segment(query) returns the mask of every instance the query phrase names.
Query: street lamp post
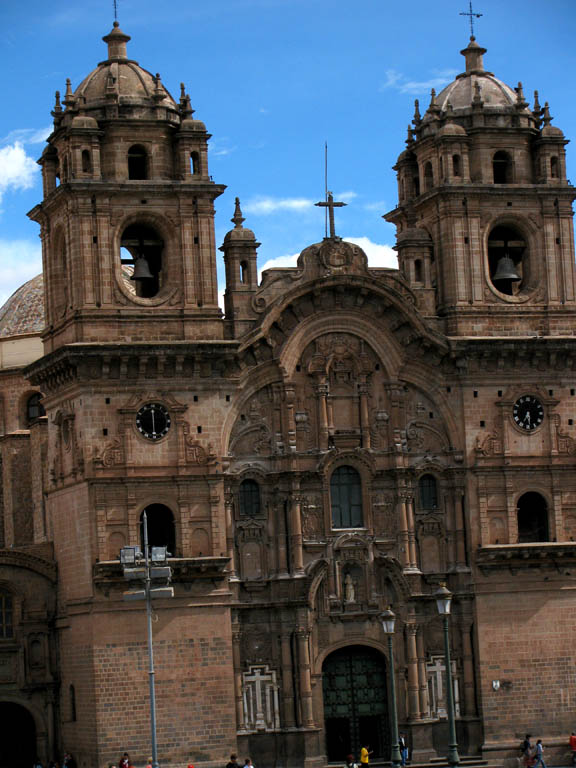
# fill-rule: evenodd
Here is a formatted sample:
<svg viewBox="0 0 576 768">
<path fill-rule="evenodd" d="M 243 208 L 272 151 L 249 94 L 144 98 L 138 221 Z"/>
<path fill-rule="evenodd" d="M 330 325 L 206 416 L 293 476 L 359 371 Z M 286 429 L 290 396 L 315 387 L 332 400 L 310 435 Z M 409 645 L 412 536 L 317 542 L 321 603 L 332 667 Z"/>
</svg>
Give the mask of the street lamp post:
<svg viewBox="0 0 576 768">
<path fill-rule="evenodd" d="M 393 768 L 396 768 L 401 765 L 401 757 L 399 743 L 397 709 L 395 683 L 395 676 L 393 646 L 393 638 L 395 626 L 395 615 L 389 607 L 380 616 L 384 632 L 387 637 L 389 657 L 390 675 L 391 723 L 391 737 L 392 741 L 391 750 L 391 761 Z"/>
<path fill-rule="evenodd" d="M 447 706 L 449 726 L 449 750 L 447 759 L 450 766 L 460 766 L 460 760 L 456 735 L 456 727 L 452 676 L 449 631 L 449 619 L 451 608 L 452 593 L 447 589 L 445 585 L 441 585 L 435 594 L 438 611 L 443 619 L 444 640 L 446 679 L 446 688 Z"/>
<path fill-rule="evenodd" d="M 148 657 L 149 661 L 149 686 L 152 764 L 153 768 L 159 768 L 157 748 L 156 723 L 155 674 L 154 664 L 152 622 L 152 598 L 169 598 L 174 596 L 174 588 L 168 586 L 172 572 L 170 567 L 166 565 L 167 559 L 167 547 L 148 546 L 148 537 L 147 516 L 145 510 L 142 517 L 144 554 L 136 547 L 124 547 L 120 553 L 120 561 L 122 565 L 125 579 L 129 581 L 137 581 L 144 586 L 139 589 L 132 589 L 124 592 L 123 598 L 128 601 L 137 600 L 146 600 Z M 162 582 L 165 586 L 153 586 Z"/>
</svg>

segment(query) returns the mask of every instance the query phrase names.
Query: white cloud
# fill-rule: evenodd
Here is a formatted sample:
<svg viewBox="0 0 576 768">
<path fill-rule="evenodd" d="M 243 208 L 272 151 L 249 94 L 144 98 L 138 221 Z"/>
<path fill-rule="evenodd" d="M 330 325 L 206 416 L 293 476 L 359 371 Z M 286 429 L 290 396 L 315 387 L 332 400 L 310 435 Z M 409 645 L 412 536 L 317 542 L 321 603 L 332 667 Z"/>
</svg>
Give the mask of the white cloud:
<svg viewBox="0 0 576 768">
<path fill-rule="evenodd" d="M 279 211 L 301 211 L 308 208 L 312 208 L 314 204 L 312 200 L 304 198 L 277 198 L 266 196 L 256 196 L 242 205 L 244 212 L 259 215 L 267 215 L 275 213 Z"/>
<path fill-rule="evenodd" d="M 386 211 L 388 206 L 386 201 L 382 200 L 380 201 L 376 201 L 369 203 L 364 204 L 364 209 L 368 211 L 372 211 L 381 212 Z"/>
<path fill-rule="evenodd" d="M 39 274 L 42 270 L 41 247 L 40 242 L 28 240 L 12 240 L 0 239 L 0 307 L 12 293 L 26 281 Z"/>
<path fill-rule="evenodd" d="M 345 241 L 355 244 L 362 248 L 368 257 L 368 263 L 370 267 L 381 267 L 398 268 L 398 262 L 396 253 L 391 246 L 372 242 L 367 236 L 355 238 L 349 237 L 344 238 Z"/>
<path fill-rule="evenodd" d="M 380 90 L 384 90 L 393 88 L 404 94 L 419 95 L 428 94 L 433 87 L 437 91 L 449 83 L 458 74 L 457 70 L 450 69 L 436 70 L 432 70 L 431 76 L 428 80 L 422 81 L 416 81 L 410 80 L 403 74 L 391 68 L 385 72 L 386 79 L 382 84 Z"/>
<path fill-rule="evenodd" d="M 18 143 L 23 144 L 39 144 L 44 143 L 54 128 L 50 125 L 39 129 L 29 128 L 15 129 L 4 137 L 0 139 L 0 144 Z"/>
<path fill-rule="evenodd" d="M 353 191 L 343 191 L 334 196 L 336 201 L 346 202 L 351 201 L 358 197 L 357 193 Z"/>
<path fill-rule="evenodd" d="M 0 148 L 0 203 L 3 195 L 8 191 L 13 190 L 22 190 L 32 188 L 34 185 L 39 171 L 39 167 L 33 159 L 27 155 L 21 143 L 16 141 L 14 144 L 9 145 Z"/>
<path fill-rule="evenodd" d="M 262 272 L 268 269 L 277 268 L 296 267 L 299 252 L 295 254 L 282 256 L 266 261 L 259 269 L 259 280 L 261 277 Z"/>
<path fill-rule="evenodd" d="M 214 139 L 209 145 L 209 151 L 212 156 L 217 157 L 223 157 L 231 154 L 238 148 L 234 145 L 230 145 L 228 137 L 222 137 L 219 139 Z"/>
</svg>

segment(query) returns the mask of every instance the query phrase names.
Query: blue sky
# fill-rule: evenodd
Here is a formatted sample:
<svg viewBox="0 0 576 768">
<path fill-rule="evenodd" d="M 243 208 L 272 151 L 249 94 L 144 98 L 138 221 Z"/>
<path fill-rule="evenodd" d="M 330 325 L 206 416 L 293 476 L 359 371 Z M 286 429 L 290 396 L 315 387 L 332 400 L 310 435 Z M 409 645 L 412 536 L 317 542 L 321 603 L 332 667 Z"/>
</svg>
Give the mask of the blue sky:
<svg viewBox="0 0 576 768">
<path fill-rule="evenodd" d="M 460 52 L 469 39 L 465 0 L 413 0 L 409 3 L 386 0 L 186 0 L 118 0 L 120 27 L 132 37 L 127 51 L 145 68 L 161 74 L 164 85 L 178 99 L 180 81 L 185 83 L 198 119 L 204 120 L 211 134 L 210 171 L 216 182 L 228 185 L 225 194 L 217 200 L 216 232 L 218 245 L 231 225 L 235 195 L 240 197 L 246 221 L 261 243 L 259 266 L 286 263 L 305 246 L 324 237 L 323 211 L 313 206 L 324 194 L 324 141 L 329 145 L 329 188 L 349 206 L 337 212 L 337 233 L 363 244 L 373 264 L 393 264 L 394 229 L 380 218 L 396 204 L 396 181 L 392 166 L 403 147 L 415 97 L 427 108 L 431 86 L 439 90 L 465 68 Z M 70 77 L 74 88 L 106 55 L 101 37 L 110 31 L 113 19 L 112 0 L 51 0 L 26 0 L 22 3 L 0 0 L 0 56 L 2 76 L 2 109 L 0 113 L 0 304 L 23 281 L 41 271 L 38 226 L 27 219 L 26 212 L 42 199 L 39 167 L 35 164 L 49 130 L 55 90 L 64 91 L 65 78 Z M 576 139 L 576 3 L 572 0 L 478 0 L 477 40 L 488 49 L 484 66 L 513 87 L 520 79 L 531 104 L 534 88 L 539 90 L 541 102 L 549 101 L 554 123 Z M 569 176 L 576 158 L 568 145 Z M 223 273 L 219 268 L 220 289 L 224 289 Z"/>
</svg>

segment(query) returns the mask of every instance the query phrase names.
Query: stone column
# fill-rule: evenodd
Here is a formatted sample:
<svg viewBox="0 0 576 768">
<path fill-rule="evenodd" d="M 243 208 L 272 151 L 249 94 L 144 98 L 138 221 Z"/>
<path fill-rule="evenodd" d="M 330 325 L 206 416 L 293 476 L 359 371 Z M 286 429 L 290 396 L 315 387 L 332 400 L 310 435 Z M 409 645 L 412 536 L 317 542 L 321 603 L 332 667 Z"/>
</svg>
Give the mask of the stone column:
<svg viewBox="0 0 576 768">
<path fill-rule="evenodd" d="M 422 627 L 418 627 L 417 637 L 416 635 L 419 672 L 419 691 L 420 713 L 421 719 L 427 719 L 430 715 L 429 694 L 426 667 L 426 658 L 423 631 Z"/>
<path fill-rule="evenodd" d="M 455 495 L 454 503 L 455 507 L 456 533 L 456 565 L 457 569 L 466 568 L 466 547 L 465 534 L 464 511 L 464 493 L 463 489 L 457 489 Z"/>
<path fill-rule="evenodd" d="M 286 512 L 285 506 L 287 500 L 282 496 L 275 507 L 275 513 L 277 516 L 276 526 L 277 542 L 277 565 L 279 577 L 286 578 L 288 575 L 287 550 Z"/>
<path fill-rule="evenodd" d="M 233 632 L 232 638 L 233 642 L 234 687 L 237 731 L 244 731 L 245 727 L 242 682 L 241 659 L 240 648 L 241 636 L 239 632 Z"/>
<path fill-rule="evenodd" d="M 227 553 L 229 560 L 228 569 L 230 581 L 237 581 L 238 577 L 235 550 L 234 529 L 233 508 L 233 494 L 228 490 L 225 495 L 226 536 Z"/>
<path fill-rule="evenodd" d="M 293 575 L 301 575 L 304 573 L 303 562 L 302 527 L 301 522 L 301 512 L 302 496 L 293 494 L 291 499 L 290 506 L 290 527 L 292 563 L 292 571 Z"/>
<path fill-rule="evenodd" d="M 316 393 L 318 401 L 318 413 L 319 447 L 322 452 L 328 450 L 328 438 L 329 434 L 328 421 L 328 409 L 327 405 L 328 385 L 324 382 L 318 382 L 316 386 Z"/>
<path fill-rule="evenodd" d="M 362 437 L 362 448 L 371 449 L 371 440 L 369 415 L 368 398 L 369 394 L 367 382 L 363 382 L 359 385 L 360 407 L 360 421 Z"/>
<path fill-rule="evenodd" d="M 472 625 L 472 620 L 464 620 L 461 626 L 461 640 L 462 654 L 463 676 L 463 692 L 464 714 L 468 716 L 476 716 L 475 682 L 472 641 L 471 637 Z"/>
<path fill-rule="evenodd" d="M 447 558 L 446 565 L 449 571 L 455 567 L 457 557 L 456 552 L 456 538 L 455 501 L 453 489 L 450 489 L 445 498 L 446 507 L 445 512 L 447 544 L 446 552 Z"/>
<path fill-rule="evenodd" d="M 406 498 L 406 506 L 409 541 L 409 553 L 410 567 L 415 570 L 419 570 L 417 553 L 415 529 L 413 500 L 413 496 L 408 495 Z"/>
<path fill-rule="evenodd" d="M 291 635 L 288 631 L 283 631 L 281 637 L 282 682 L 282 695 L 284 719 L 283 727 L 288 728 L 295 728 L 294 692 L 293 681 L 293 671 L 291 647 Z"/>
<path fill-rule="evenodd" d="M 413 721 L 421 719 L 419 695 L 419 675 L 418 662 L 417 643 L 416 639 L 418 628 L 415 623 L 408 623 L 406 626 L 406 633 L 405 637 L 406 647 L 406 654 L 408 673 L 408 718 Z"/>
<path fill-rule="evenodd" d="M 302 629 L 298 629 L 297 634 L 299 665 L 300 691 L 302 718 L 302 723 L 303 727 L 308 728 L 314 727 L 312 700 L 311 671 L 309 647 L 309 631 Z"/>
<path fill-rule="evenodd" d="M 400 510 L 400 560 L 402 565 L 406 570 L 410 565 L 410 548 L 409 539 L 408 520 L 406 499 L 405 495 L 400 494 L 399 498 Z"/>
</svg>

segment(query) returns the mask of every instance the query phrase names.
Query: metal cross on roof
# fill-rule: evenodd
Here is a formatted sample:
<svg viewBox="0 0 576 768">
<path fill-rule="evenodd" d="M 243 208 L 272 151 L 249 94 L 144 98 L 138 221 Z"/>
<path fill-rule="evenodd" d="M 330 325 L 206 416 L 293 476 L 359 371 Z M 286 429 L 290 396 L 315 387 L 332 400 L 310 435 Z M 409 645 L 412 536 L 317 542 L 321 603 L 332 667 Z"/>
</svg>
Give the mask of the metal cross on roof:
<svg viewBox="0 0 576 768">
<path fill-rule="evenodd" d="M 327 208 L 329 213 L 329 218 L 330 238 L 336 238 L 335 230 L 334 213 L 334 208 L 339 207 L 343 207 L 347 205 L 346 203 L 342 202 L 334 202 L 332 192 L 329 191 L 327 194 L 327 202 L 319 202 L 314 205 L 320 207 Z"/>
<path fill-rule="evenodd" d="M 472 39 L 474 36 L 474 18 L 480 18 L 484 14 L 474 12 L 473 9 L 471 0 L 470 0 L 469 5 L 469 12 L 460 12 L 459 16 L 460 15 L 469 17 L 470 28 L 470 32 Z"/>
<path fill-rule="evenodd" d="M 113 0 L 114 14 L 114 20 L 118 21 L 117 20 L 117 0 Z"/>
</svg>

